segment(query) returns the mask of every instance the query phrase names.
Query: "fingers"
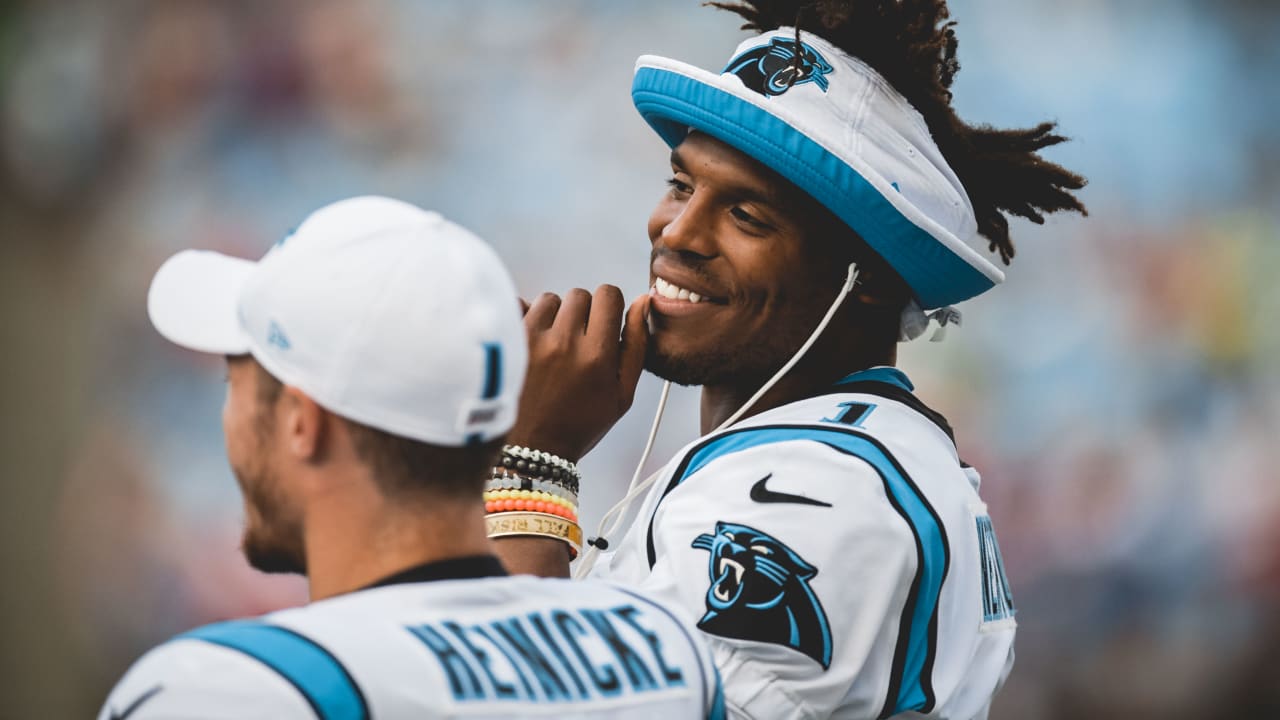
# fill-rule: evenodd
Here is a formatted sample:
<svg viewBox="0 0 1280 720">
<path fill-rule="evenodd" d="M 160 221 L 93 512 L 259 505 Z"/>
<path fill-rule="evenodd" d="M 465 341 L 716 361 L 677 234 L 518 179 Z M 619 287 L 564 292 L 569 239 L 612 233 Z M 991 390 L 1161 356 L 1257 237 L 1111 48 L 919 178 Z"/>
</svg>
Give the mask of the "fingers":
<svg viewBox="0 0 1280 720">
<path fill-rule="evenodd" d="M 647 316 L 651 297 L 647 293 L 635 299 L 627 311 L 625 324 L 621 331 L 621 338 L 619 370 L 620 398 L 623 408 L 629 408 L 633 400 L 636 387 L 644 366 L 648 336 Z"/>
<path fill-rule="evenodd" d="M 631 405 L 644 362 L 647 325 L 648 295 L 643 296 L 627 310 L 623 327 L 624 299 L 617 287 L 602 286 L 593 294 L 581 289 L 570 290 L 562 298 L 548 292 L 531 302 L 524 319 L 529 341 L 529 367 L 517 422 L 510 437 L 566 457 L 580 458 L 595 445 Z"/>
<path fill-rule="evenodd" d="M 562 304 L 561 298 L 553 293 L 542 293 L 525 312 L 525 326 L 531 330 L 547 330 L 551 328 L 554 321 Z"/>
<path fill-rule="evenodd" d="M 563 299 L 551 293 L 542 294 L 527 310 L 525 316 L 526 327 L 532 332 L 547 333 L 549 337 L 555 337 L 563 348 L 580 347 L 593 362 L 617 363 L 620 351 L 620 337 L 623 333 L 624 299 L 620 290 L 614 285 L 600 285 L 593 295 L 580 287 L 568 291 Z M 636 332 L 645 330 L 643 313 L 648 303 L 646 294 L 641 303 L 642 309 L 633 308 L 632 312 L 639 312 L 639 325 L 632 327 L 632 343 L 639 343 L 643 353 L 643 332 L 637 340 Z M 638 361 L 642 364 L 642 354 Z"/>
<path fill-rule="evenodd" d="M 567 292 L 554 322 L 553 329 L 558 333 L 564 333 L 572 337 L 582 334 L 585 330 L 592 303 L 592 295 L 585 290 L 580 288 L 574 288 Z"/>
<path fill-rule="evenodd" d="M 612 285 L 601 285 L 594 293 L 586 329 L 587 340 L 591 345 L 610 350 L 617 347 L 623 321 L 624 299 L 621 290 Z"/>
</svg>

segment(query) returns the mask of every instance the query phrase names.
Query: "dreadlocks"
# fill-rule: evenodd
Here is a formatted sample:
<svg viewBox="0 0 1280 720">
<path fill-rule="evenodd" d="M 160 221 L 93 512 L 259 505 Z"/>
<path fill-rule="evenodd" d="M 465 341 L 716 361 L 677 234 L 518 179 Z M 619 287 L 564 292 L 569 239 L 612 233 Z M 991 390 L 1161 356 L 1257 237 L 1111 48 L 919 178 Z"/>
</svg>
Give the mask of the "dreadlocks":
<svg viewBox="0 0 1280 720">
<path fill-rule="evenodd" d="M 960 65 L 956 58 L 957 40 L 945 0 L 746 0 L 742 2 L 709 2 L 705 4 L 734 12 L 747 20 L 742 29 L 765 32 L 789 25 L 820 36 L 872 67 L 922 115 L 937 145 L 966 190 L 975 211 L 979 231 L 1007 265 L 1015 254 L 1006 215 L 1015 215 L 1043 225 L 1045 213 L 1072 211 L 1087 215 L 1087 209 L 1072 192 L 1085 186 L 1085 178 L 1042 158 L 1037 152 L 1067 140 L 1054 132 L 1056 124 L 1048 121 L 1026 129 L 997 129 L 987 125 L 971 126 L 958 117 L 951 105 L 951 85 Z"/>
</svg>

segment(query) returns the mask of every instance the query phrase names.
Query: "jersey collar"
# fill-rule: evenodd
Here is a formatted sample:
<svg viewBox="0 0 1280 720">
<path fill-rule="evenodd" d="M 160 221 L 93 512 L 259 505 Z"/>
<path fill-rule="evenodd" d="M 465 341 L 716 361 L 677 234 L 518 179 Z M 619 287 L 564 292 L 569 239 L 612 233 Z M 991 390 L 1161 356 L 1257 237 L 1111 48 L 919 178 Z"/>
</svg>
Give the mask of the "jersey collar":
<svg viewBox="0 0 1280 720">
<path fill-rule="evenodd" d="M 835 384 L 844 385 L 859 382 L 880 382 L 896 386 L 908 392 L 914 392 L 914 386 L 904 372 L 894 367 L 888 366 L 877 366 L 855 372 L 844 377 Z"/>
<path fill-rule="evenodd" d="M 366 586 L 362 590 L 393 585 L 457 579 L 475 579 L 489 577 L 505 576 L 509 574 L 494 555 L 476 555 L 449 559 L 415 566 L 399 572 Z"/>
<path fill-rule="evenodd" d="M 836 384 L 835 390 L 841 392 L 859 392 L 880 396 L 903 403 L 922 415 L 937 426 L 955 443 L 954 433 L 945 417 L 928 407 L 914 395 L 914 387 L 905 374 L 895 368 L 887 366 L 878 366 L 850 374 Z"/>
</svg>

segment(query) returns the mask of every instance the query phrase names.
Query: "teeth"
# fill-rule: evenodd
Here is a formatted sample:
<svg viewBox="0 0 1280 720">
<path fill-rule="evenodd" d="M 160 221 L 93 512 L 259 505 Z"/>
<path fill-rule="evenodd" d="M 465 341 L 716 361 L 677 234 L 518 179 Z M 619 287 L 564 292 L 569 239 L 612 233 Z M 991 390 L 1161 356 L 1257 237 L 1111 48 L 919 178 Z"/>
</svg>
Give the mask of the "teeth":
<svg viewBox="0 0 1280 720">
<path fill-rule="evenodd" d="M 676 299 L 690 302 L 695 304 L 701 302 L 704 298 L 702 295 L 676 286 L 661 278 L 657 277 L 653 286 L 650 290 L 651 294 L 660 295 L 669 299 Z"/>
<path fill-rule="evenodd" d="M 718 569 L 720 575 L 723 575 L 727 569 L 731 570 L 734 576 L 734 582 L 735 586 L 741 586 L 745 568 L 742 564 L 730 559 L 721 557 L 719 562 Z M 718 599 L 723 602 L 727 602 L 730 598 L 730 592 L 722 586 L 719 582 L 713 588 L 713 592 Z"/>
</svg>

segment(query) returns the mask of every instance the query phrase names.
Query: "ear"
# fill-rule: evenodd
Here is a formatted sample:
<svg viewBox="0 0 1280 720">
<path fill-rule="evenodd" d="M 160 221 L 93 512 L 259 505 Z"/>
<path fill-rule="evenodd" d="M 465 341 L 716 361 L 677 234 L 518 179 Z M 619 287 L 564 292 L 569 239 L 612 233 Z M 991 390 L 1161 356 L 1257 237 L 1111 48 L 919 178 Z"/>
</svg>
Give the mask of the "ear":
<svg viewBox="0 0 1280 720">
<path fill-rule="evenodd" d="M 817 572 L 816 568 L 801 558 L 788 548 L 787 549 L 790 558 L 796 567 L 793 573 L 799 578 L 805 580 L 812 578 Z"/>
<path fill-rule="evenodd" d="M 277 423 L 281 429 L 286 452 L 303 462 L 312 462 L 320 458 L 328 430 L 328 412 L 300 390 L 291 386 L 284 386 L 277 408 Z"/>
<path fill-rule="evenodd" d="M 863 262 L 858 264 L 859 276 L 852 294 L 860 304 L 876 308 L 903 308 L 910 298 L 910 292 L 906 285 L 886 266 L 876 262 Z"/>
</svg>

